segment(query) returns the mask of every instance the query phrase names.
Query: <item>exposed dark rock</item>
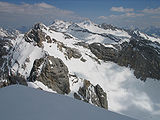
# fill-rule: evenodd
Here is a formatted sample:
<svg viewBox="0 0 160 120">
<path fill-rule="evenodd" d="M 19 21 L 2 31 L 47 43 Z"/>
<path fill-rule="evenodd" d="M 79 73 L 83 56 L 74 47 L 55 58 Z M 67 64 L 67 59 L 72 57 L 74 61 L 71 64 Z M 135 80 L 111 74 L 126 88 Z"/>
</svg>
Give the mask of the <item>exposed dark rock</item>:
<svg viewBox="0 0 160 120">
<path fill-rule="evenodd" d="M 57 41 L 56 40 L 57 46 L 57 47 L 59 50 L 59 51 L 63 52 L 66 57 L 66 58 L 71 59 L 72 57 L 77 59 L 81 58 L 82 55 L 78 49 L 74 48 L 68 47 L 61 42 Z M 62 50 L 63 48 L 65 51 L 65 52 Z"/>
<path fill-rule="evenodd" d="M 15 76 L 11 75 L 10 76 L 8 75 L 7 77 L 7 74 L 5 79 L 7 80 L 3 81 L 0 81 L 0 88 L 4 87 L 15 84 L 20 84 L 21 85 L 28 86 L 28 85 L 25 78 L 22 78 L 24 77 L 19 75 Z"/>
<path fill-rule="evenodd" d="M 65 65 L 61 59 L 55 58 L 52 56 L 47 56 L 47 57 L 35 60 L 33 66 L 33 67 L 30 74 L 29 81 L 37 81 L 35 80 L 42 82 L 42 83 L 58 93 L 63 94 L 68 94 L 70 91 L 69 81 L 68 74 L 68 69 L 66 65 Z"/>
<path fill-rule="evenodd" d="M 137 78 L 141 78 L 140 79 L 145 81 L 147 77 L 148 78 L 152 78 L 155 79 L 160 80 L 160 44 L 156 42 L 154 42 L 147 40 L 143 39 L 140 37 L 138 38 L 131 38 L 129 43 L 127 42 L 122 43 L 117 51 L 117 49 L 116 49 L 105 47 L 104 45 L 97 43 L 90 44 L 89 47 L 92 53 L 98 58 L 105 61 L 111 61 L 116 63 L 119 65 L 129 67 L 133 69 L 134 69 L 134 73 Z"/>
<path fill-rule="evenodd" d="M 66 50 L 67 55 L 70 60 L 72 57 L 75 58 L 80 58 L 82 56 L 79 50 L 75 48 L 73 48 L 67 47 Z"/>
<path fill-rule="evenodd" d="M 120 29 L 121 31 L 121 29 L 114 26 L 110 24 L 102 23 L 103 24 L 99 25 L 100 28 L 107 29 L 115 30 Z"/>
<path fill-rule="evenodd" d="M 84 80 L 83 85 L 83 86 L 79 88 L 78 93 L 74 93 L 74 98 L 85 101 L 85 102 L 94 104 L 95 105 L 99 107 L 101 107 L 107 109 L 108 109 L 108 105 L 107 96 L 105 92 L 103 90 L 98 84 L 95 86 L 92 85 L 88 80 Z"/>
<path fill-rule="evenodd" d="M 73 48 L 71 49 L 72 53 L 72 56 L 75 58 L 80 58 L 82 56 L 79 50 L 75 48 Z"/>
<path fill-rule="evenodd" d="M 0 80 L 3 80 L 1 81 L 0 82 L 0 87 L 4 87 L 10 85 L 10 82 L 8 81 L 9 71 L 9 64 L 7 59 L 9 58 L 5 57 L 9 54 L 9 51 L 13 48 L 12 41 L 11 43 L 12 39 L 14 42 L 15 36 L 13 37 L 10 36 L 10 34 L 6 34 L 9 36 L 4 37 L 0 37 Z"/>
<path fill-rule="evenodd" d="M 101 59 L 105 61 L 111 61 L 116 62 L 117 60 L 118 55 L 118 51 L 117 50 L 112 48 L 106 47 L 103 45 L 99 43 L 93 43 L 89 45 L 89 47 L 92 53 L 99 59 Z"/>
<path fill-rule="evenodd" d="M 3 56 L 8 54 L 8 51 L 6 47 L 3 46 L 10 46 L 7 44 L 10 44 L 10 41 L 8 40 L 3 39 L 5 38 L 0 38 L 0 58 Z"/>
<path fill-rule="evenodd" d="M 47 43 L 52 43 L 52 41 L 50 37 L 50 36 L 47 35 L 46 37 Z"/>
<path fill-rule="evenodd" d="M 95 88 L 95 91 L 99 99 L 99 101 L 101 105 L 101 107 L 106 108 L 104 109 L 108 109 L 108 104 L 107 99 L 106 101 L 107 95 L 106 94 L 100 86 L 100 85 L 97 84 L 94 88 Z"/>
<path fill-rule="evenodd" d="M 79 42 L 74 45 L 83 46 L 85 48 L 89 48 L 89 44 L 84 42 Z"/>
<path fill-rule="evenodd" d="M 83 62 L 84 62 L 88 61 L 82 57 L 80 60 Z"/>
<path fill-rule="evenodd" d="M 0 82 L 0 88 L 6 87 L 6 86 L 10 85 L 8 82 L 4 81 L 5 82 Z"/>
<path fill-rule="evenodd" d="M 26 82 L 25 78 L 24 78 L 21 76 L 17 76 L 19 75 L 15 76 L 9 76 L 9 83 L 12 84 L 18 84 L 28 86 L 27 82 Z"/>
<path fill-rule="evenodd" d="M 76 93 L 74 93 L 74 98 L 80 100 L 81 100 L 81 97 Z"/>
<path fill-rule="evenodd" d="M 65 39 L 72 39 L 73 37 L 71 35 L 64 33 L 65 37 Z"/>
<path fill-rule="evenodd" d="M 33 41 L 37 43 L 37 46 L 42 47 L 43 47 L 43 46 L 42 42 L 46 40 L 45 37 L 45 33 L 42 32 L 42 29 L 46 27 L 42 24 L 36 24 L 33 29 L 32 29 L 27 33 L 24 35 L 25 40 L 28 42 L 33 42 Z"/>
<path fill-rule="evenodd" d="M 29 57 L 25 59 L 25 62 L 30 62 L 30 58 Z"/>
<path fill-rule="evenodd" d="M 119 55 L 117 63 L 122 66 L 129 66 L 129 67 L 134 69 L 135 70 L 134 73 L 137 78 L 141 78 L 140 79 L 145 81 L 147 77 L 148 78 L 152 78 L 155 79 L 160 80 L 160 53 L 160 49 L 156 48 L 156 50 L 153 46 L 155 46 L 159 44 L 157 43 L 154 43 L 150 41 L 144 40 L 140 40 L 138 41 L 134 39 L 130 39 L 132 40 L 126 45 L 125 45 L 119 53 Z M 150 45 L 154 45 L 152 46 Z M 160 46 L 160 43 L 159 45 Z"/>
<path fill-rule="evenodd" d="M 36 30 L 41 30 L 39 29 L 43 30 L 42 29 L 48 30 L 47 29 L 45 25 L 41 23 L 36 23 L 38 24 L 35 24 L 33 28 Z"/>
<path fill-rule="evenodd" d="M 9 52 L 9 51 L 12 47 L 11 39 L 2 37 L 0 37 L 0 68 L 3 63 L 3 56 L 6 56 Z"/>
</svg>

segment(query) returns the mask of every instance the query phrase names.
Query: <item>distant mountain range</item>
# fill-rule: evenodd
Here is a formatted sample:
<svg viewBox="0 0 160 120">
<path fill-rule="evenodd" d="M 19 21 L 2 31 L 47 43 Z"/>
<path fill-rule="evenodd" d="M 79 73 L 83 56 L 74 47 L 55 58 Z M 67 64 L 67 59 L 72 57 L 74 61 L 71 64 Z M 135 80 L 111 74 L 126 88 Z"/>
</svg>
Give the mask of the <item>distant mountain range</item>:
<svg viewBox="0 0 160 120">
<path fill-rule="evenodd" d="M 146 33 L 157 37 L 157 36 L 160 37 L 160 28 L 152 26 L 150 27 L 149 27 L 145 29 L 141 30 L 141 31 Z"/>
<path fill-rule="evenodd" d="M 136 30 L 140 31 L 151 36 L 158 37 L 160 37 L 160 27 L 151 26 L 149 27 L 142 28 L 132 27 L 127 27 L 124 29 Z"/>
</svg>

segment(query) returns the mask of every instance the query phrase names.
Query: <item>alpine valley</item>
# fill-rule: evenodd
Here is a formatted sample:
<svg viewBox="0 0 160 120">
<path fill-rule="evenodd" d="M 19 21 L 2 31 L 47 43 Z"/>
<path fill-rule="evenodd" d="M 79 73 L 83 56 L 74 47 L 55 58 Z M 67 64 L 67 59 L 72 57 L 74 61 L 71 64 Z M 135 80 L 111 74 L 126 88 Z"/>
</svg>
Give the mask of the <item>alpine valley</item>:
<svg viewBox="0 0 160 120">
<path fill-rule="evenodd" d="M 38 102 L 39 105 L 43 104 L 43 100 L 47 100 L 50 99 L 49 104 L 53 98 L 53 102 L 60 101 L 62 103 L 57 110 L 61 109 L 65 106 L 64 102 L 66 98 L 68 109 L 70 105 L 74 115 L 74 107 L 72 104 L 76 107 L 80 107 L 77 114 L 84 114 L 85 110 L 98 110 L 106 112 L 105 120 L 118 120 L 116 116 L 119 115 L 122 120 L 132 120 L 132 118 L 143 120 L 158 120 L 160 117 L 160 97 L 159 93 L 160 87 L 160 38 L 151 36 L 148 35 L 139 31 L 127 30 L 103 23 L 104 24 L 96 24 L 88 20 L 78 23 L 68 22 L 59 20 L 55 20 L 50 26 L 45 26 L 44 24 L 40 23 L 35 24 L 32 29 L 24 34 L 20 34 L 18 30 L 10 31 L 0 28 L 0 97 L 2 93 L 3 99 L 0 98 L 0 105 L 4 109 L 7 104 L 11 104 L 13 98 L 9 97 L 10 101 L 5 102 L 5 98 L 8 91 L 11 91 L 10 96 L 14 96 L 26 98 L 31 97 Z M 113 111 L 128 116 L 133 118 L 126 117 L 109 111 Z M 19 103 L 17 101 L 15 105 L 23 103 L 22 98 Z M 91 117 L 96 116 L 92 113 L 88 113 Z M 82 101 L 92 104 L 94 106 L 81 102 Z M 36 91 L 32 88 L 41 89 Z M 54 93 L 63 94 L 58 96 Z M 12 84 L 19 84 L 19 88 L 17 86 Z M 79 100 L 74 100 L 68 97 L 74 98 Z M 56 117 L 61 116 L 59 112 Z M 5 110 L 0 110 L 2 114 Z M 52 94 L 54 95 L 51 97 L 47 97 Z M 50 94 L 43 91 L 51 92 Z M 56 111 L 55 108 L 50 110 Z M 38 99 L 34 97 L 38 95 Z M 13 103 L 16 101 L 14 97 Z M 93 107 L 95 106 L 101 107 L 102 108 Z M 88 116 L 86 119 L 91 119 Z M 86 108 L 83 106 L 89 106 Z M 46 96 L 48 99 L 44 98 Z M 43 109 L 44 107 L 39 108 Z"/>
</svg>

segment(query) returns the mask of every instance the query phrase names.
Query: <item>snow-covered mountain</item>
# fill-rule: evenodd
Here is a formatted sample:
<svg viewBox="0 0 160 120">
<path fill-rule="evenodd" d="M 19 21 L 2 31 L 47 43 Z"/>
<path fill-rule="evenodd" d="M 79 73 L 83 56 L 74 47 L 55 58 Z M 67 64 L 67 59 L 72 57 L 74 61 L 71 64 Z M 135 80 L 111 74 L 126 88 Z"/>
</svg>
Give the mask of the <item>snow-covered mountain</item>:
<svg viewBox="0 0 160 120">
<path fill-rule="evenodd" d="M 159 110 L 160 98 L 157 92 L 160 88 L 160 84 L 158 80 L 160 80 L 160 39 L 158 38 L 152 37 L 139 31 L 130 31 L 105 24 L 99 25 L 88 20 L 80 23 L 75 23 L 56 20 L 53 24 L 48 27 L 41 23 L 36 24 L 31 30 L 24 34 L 20 34 L 15 37 L 7 37 L 3 34 L 0 41 L 1 48 L 0 61 L 0 79 L 1 77 L 0 87 L 7 86 L 13 84 L 20 84 L 35 88 L 39 88 L 46 91 L 60 93 L 92 104 L 100 107 L 131 116 L 138 119 L 145 120 L 157 120 L 160 116 Z"/>
<path fill-rule="evenodd" d="M 0 27 L 0 37 L 15 37 L 20 34 L 20 31 L 13 29 L 4 29 Z"/>
</svg>

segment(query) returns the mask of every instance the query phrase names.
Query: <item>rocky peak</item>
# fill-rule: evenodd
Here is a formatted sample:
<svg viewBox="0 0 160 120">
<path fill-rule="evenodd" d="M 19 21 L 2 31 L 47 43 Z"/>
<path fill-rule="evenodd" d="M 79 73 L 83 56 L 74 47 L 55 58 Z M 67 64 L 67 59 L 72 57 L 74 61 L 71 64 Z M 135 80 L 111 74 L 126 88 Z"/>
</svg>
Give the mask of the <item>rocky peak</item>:
<svg viewBox="0 0 160 120">
<path fill-rule="evenodd" d="M 45 27 L 46 26 L 40 23 L 36 23 L 38 24 L 35 24 L 33 28 L 28 32 L 24 35 L 25 41 L 28 42 L 33 42 L 37 43 L 37 46 L 42 47 L 43 47 L 43 46 L 42 42 L 46 40 L 45 35 L 45 33 L 41 30 L 44 29 L 48 29 Z"/>
<path fill-rule="evenodd" d="M 74 98 L 85 101 L 85 102 L 90 103 L 99 107 L 101 107 L 107 109 L 108 109 L 108 106 L 107 95 L 100 86 L 101 85 L 96 84 L 98 85 L 95 86 L 90 83 L 91 82 L 87 80 L 83 80 L 83 86 L 79 88 L 79 90 L 78 91 L 74 93 Z"/>
<path fill-rule="evenodd" d="M 105 29 L 109 29 L 113 30 L 120 29 L 110 24 L 103 23 L 99 25 L 99 27 Z"/>
<path fill-rule="evenodd" d="M 33 81 L 39 81 L 41 82 L 49 88 L 53 89 L 51 90 L 58 92 L 56 93 L 64 94 L 66 93 L 67 95 L 70 91 L 69 81 L 68 74 L 68 69 L 66 65 L 64 64 L 62 60 L 58 58 L 54 58 L 53 56 L 46 56 L 45 58 L 41 58 L 34 61 L 33 67 L 30 74 L 29 81 L 35 82 Z"/>
<path fill-rule="evenodd" d="M 93 24 L 91 20 L 89 19 L 87 19 L 82 22 L 80 23 L 87 26 L 88 26 Z"/>
<path fill-rule="evenodd" d="M 62 25 L 66 24 L 71 23 L 66 21 L 56 19 L 56 20 L 53 21 L 53 25 L 61 25 L 64 24 Z"/>
<path fill-rule="evenodd" d="M 42 23 L 38 23 L 34 25 L 33 29 L 37 30 L 42 29 L 40 30 L 44 29 L 47 29 L 47 27 Z"/>
<path fill-rule="evenodd" d="M 62 32 L 66 32 L 68 28 L 72 23 L 70 22 L 68 22 L 60 20 L 55 20 L 52 25 L 49 26 L 49 28 L 53 30 Z"/>
</svg>

